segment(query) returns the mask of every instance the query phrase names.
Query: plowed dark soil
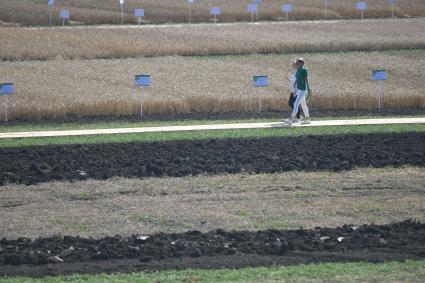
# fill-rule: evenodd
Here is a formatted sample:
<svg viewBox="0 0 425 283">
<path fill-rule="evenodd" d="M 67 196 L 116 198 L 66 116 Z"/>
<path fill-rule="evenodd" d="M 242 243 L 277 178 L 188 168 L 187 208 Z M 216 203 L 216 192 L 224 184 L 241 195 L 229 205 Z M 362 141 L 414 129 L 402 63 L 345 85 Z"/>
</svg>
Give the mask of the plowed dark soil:
<svg viewBox="0 0 425 283">
<path fill-rule="evenodd" d="M 328 170 L 332 171 L 347 170 L 357 167 L 376 167 L 410 165 L 417 166 L 425 166 L 425 133 L 411 133 L 398 134 L 337 135 L 325 136 L 277 137 L 254 139 L 234 139 L 133 143 L 30 147 L 26 148 L 0 148 L 0 185 L 15 183 L 32 184 L 54 180 L 105 179 L 116 176 L 133 177 L 162 176 L 183 176 L 207 173 L 214 174 L 247 172 L 260 173 L 269 173 L 296 170 Z"/>
<path fill-rule="evenodd" d="M 151 271 L 173 268 L 203 268 L 236 267 L 279 264 L 295 264 L 313 262 L 330 262 L 363 260 L 375 262 L 390 260 L 421 259 L 425 258 L 425 225 L 412 220 L 388 225 L 364 225 L 359 227 L 346 225 L 339 228 L 318 228 L 310 230 L 269 230 L 256 232 L 215 230 L 205 234 L 195 231 L 179 234 L 158 234 L 150 236 L 112 237 L 97 239 L 88 239 L 77 237 L 42 238 L 34 240 L 23 238 L 12 240 L 4 239 L 0 241 L 0 275 L 22 275 L 39 276 L 80 272 L 88 273 L 105 272 Z"/>
</svg>

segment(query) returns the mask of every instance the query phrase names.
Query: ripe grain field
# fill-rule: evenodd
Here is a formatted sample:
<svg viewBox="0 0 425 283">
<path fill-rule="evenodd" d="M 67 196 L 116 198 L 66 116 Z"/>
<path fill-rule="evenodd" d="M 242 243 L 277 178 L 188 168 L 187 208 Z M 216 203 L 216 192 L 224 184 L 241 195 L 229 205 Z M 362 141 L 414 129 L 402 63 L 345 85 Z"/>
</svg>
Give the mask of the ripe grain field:
<svg viewBox="0 0 425 283">
<path fill-rule="evenodd" d="M 121 23 L 120 9 L 118 0 L 62 0 L 56 1 L 56 5 L 52 9 L 54 16 L 54 23 L 58 24 L 62 22 L 56 16 L 61 8 L 68 8 L 71 12 L 71 19 L 73 24 L 114 24 Z M 144 8 L 146 12 L 146 21 L 154 23 L 183 22 L 188 21 L 188 6 L 186 0 L 126 0 L 124 8 L 124 23 L 136 23 L 133 13 L 134 8 Z M 7 0 L 1 2 L 0 19 L 4 24 L 16 23 L 26 25 L 45 25 L 49 24 L 47 1 L 41 0 Z M 246 11 L 246 6 L 251 0 L 203 0 L 194 2 L 193 9 L 193 22 L 210 22 L 212 18 L 209 13 L 211 7 L 216 6 L 222 8 L 222 13 L 219 17 L 219 21 L 251 21 L 251 16 Z M 322 1 L 316 0 L 289 0 L 284 3 L 291 3 L 294 7 L 289 18 L 298 20 L 309 19 L 319 19 L 324 17 L 324 13 Z M 336 19 L 345 18 L 360 18 L 360 14 L 356 7 L 357 0 L 340 0 L 331 1 L 328 10 L 328 18 Z M 396 4 L 394 12 L 396 17 L 420 17 L 425 16 L 425 3 L 421 0 L 400 1 Z M 282 1 L 274 0 L 264 0 L 258 15 L 258 20 L 282 20 L 284 15 L 281 11 Z M 365 13 L 365 17 L 389 17 L 391 13 L 391 8 L 386 0 L 377 0 L 368 2 L 368 8 Z"/>
<path fill-rule="evenodd" d="M 146 26 L 140 28 L 136 26 L 119 27 L 113 26 L 50 28 L 18 28 L 14 27 L 0 28 L 0 37 L 2 41 L 0 47 L 0 59 L 9 61 L 20 60 L 42 60 L 59 58 L 72 59 L 99 59 L 177 55 L 188 56 L 227 55 L 285 53 L 316 52 L 372 51 L 425 48 L 425 38 L 423 34 L 425 27 L 425 19 L 396 19 L 390 20 L 308 22 L 273 23 L 261 23 L 253 25 L 244 23 L 216 25 L 204 25 Z"/>
<path fill-rule="evenodd" d="M 70 115 L 83 116 L 106 115 L 119 116 L 139 113 L 140 91 L 133 86 L 134 73 L 151 73 L 154 85 L 146 91 L 145 114 L 163 114 L 205 112 L 228 112 L 232 111 L 249 112 L 258 111 L 258 100 L 262 101 L 263 109 L 280 110 L 287 107 L 288 83 L 285 76 L 289 74 L 292 60 L 296 56 L 304 56 L 311 71 L 311 84 L 316 96 L 310 106 L 315 109 L 371 109 L 376 107 L 376 84 L 370 80 L 371 70 L 378 68 L 388 69 L 390 79 L 383 84 L 383 107 L 392 108 L 423 108 L 425 104 L 423 85 L 425 57 L 424 49 L 407 51 L 324 53 L 277 55 L 218 56 L 208 57 L 158 57 L 152 58 L 77 60 L 62 60 L 11 62 L 1 62 L 0 75 L 4 80 L 15 82 L 16 94 L 10 98 L 10 119 L 32 119 L 62 117 Z M 255 93 L 251 86 L 251 79 L 253 74 L 269 74 L 271 86 Z"/>
</svg>

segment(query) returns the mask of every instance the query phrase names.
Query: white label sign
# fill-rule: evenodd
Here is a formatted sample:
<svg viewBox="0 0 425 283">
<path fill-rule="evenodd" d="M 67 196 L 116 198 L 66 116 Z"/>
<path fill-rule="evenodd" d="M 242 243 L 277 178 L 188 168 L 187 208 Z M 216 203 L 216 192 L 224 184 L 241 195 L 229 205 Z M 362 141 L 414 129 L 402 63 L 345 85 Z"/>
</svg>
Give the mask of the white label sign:
<svg viewBox="0 0 425 283">
<path fill-rule="evenodd" d="M 377 81 L 387 80 L 388 78 L 387 71 L 385 70 L 373 70 L 372 73 L 372 80 Z"/>
<path fill-rule="evenodd" d="M 120 5 L 124 5 L 124 0 L 120 0 L 119 3 L 120 1 Z"/>
<path fill-rule="evenodd" d="M 282 10 L 283 12 L 288 13 L 292 11 L 292 5 L 290 4 L 286 4 L 282 5 Z"/>
<path fill-rule="evenodd" d="M 211 15 L 220 15 L 221 11 L 220 7 L 212 7 L 211 10 Z"/>
<path fill-rule="evenodd" d="M 140 86 L 144 87 L 152 85 L 151 84 L 151 80 L 150 75 L 144 74 L 142 75 L 136 75 L 135 78 L 135 86 Z"/>
<path fill-rule="evenodd" d="M 359 2 L 358 4 L 357 2 L 357 9 L 361 11 L 363 11 L 367 9 L 367 3 L 363 2 Z"/>
<path fill-rule="evenodd" d="M 193 4 L 194 0 L 188 0 L 189 5 L 190 4 Z"/>
<path fill-rule="evenodd" d="M 135 9 L 134 11 L 134 15 L 137 17 L 144 17 L 145 13 L 144 9 Z"/>
<path fill-rule="evenodd" d="M 61 10 L 59 16 L 60 18 L 65 19 L 69 19 L 70 15 L 70 11 L 68 10 Z"/>
<path fill-rule="evenodd" d="M 7 83 L 3 84 L 0 84 L 0 95 L 4 95 L 13 94 L 14 92 L 14 88 L 13 83 Z"/>
<path fill-rule="evenodd" d="M 254 76 L 253 79 L 253 86 L 256 87 L 264 87 L 268 86 L 269 82 L 268 84 L 268 77 L 263 75 L 259 76 Z"/>
</svg>

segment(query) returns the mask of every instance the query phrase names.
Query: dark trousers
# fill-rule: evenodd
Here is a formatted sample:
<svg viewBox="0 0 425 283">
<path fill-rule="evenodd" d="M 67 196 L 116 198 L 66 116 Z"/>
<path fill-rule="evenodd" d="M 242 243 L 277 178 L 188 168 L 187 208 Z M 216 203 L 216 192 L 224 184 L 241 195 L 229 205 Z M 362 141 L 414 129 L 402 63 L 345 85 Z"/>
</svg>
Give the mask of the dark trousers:
<svg viewBox="0 0 425 283">
<path fill-rule="evenodd" d="M 288 104 L 291 108 L 292 109 L 294 108 L 294 104 L 296 100 L 296 96 L 293 96 L 291 92 L 291 94 L 289 98 Z M 299 107 L 299 109 L 296 115 L 296 118 L 299 119 L 300 119 L 301 115 L 301 107 Z"/>
</svg>

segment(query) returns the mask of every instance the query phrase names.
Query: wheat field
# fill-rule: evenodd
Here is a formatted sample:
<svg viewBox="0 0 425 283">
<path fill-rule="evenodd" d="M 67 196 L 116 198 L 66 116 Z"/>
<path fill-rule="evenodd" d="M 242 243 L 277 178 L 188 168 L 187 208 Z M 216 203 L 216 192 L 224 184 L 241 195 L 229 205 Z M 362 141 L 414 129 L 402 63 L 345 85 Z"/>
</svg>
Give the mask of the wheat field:
<svg viewBox="0 0 425 283">
<path fill-rule="evenodd" d="M 119 0 L 56 0 L 56 4 L 52 9 L 54 24 L 61 24 L 61 20 L 57 16 L 60 9 L 65 8 L 71 10 L 71 21 L 75 24 L 114 24 L 121 23 Z M 186 0 L 126 0 L 124 8 L 124 19 L 126 23 L 137 23 L 132 11 L 136 8 L 145 8 L 145 20 L 153 23 L 186 22 L 188 18 L 189 8 Z M 26 25 L 45 25 L 49 24 L 48 15 L 49 11 L 46 0 L 1 0 L 0 5 L 0 23 L 6 24 L 15 23 Z M 320 19 L 324 17 L 323 0 L 264 0 L 259 9 L 258 20 L 281 20 L 284 16 L 281 10 L 281 4 L 288 3 L 293 4 L 293 11 L 290 15 L 291 19 L 301 20 L 308 19 Z M 246 11 L 246 6 L 252 0 L 195 0 L 193 7 L 193 22 L 209 22 L 212 18 L 209 14 L 211 7 L 216 6 L 221 8 L 222 14 L 217 18 L 221 21 L 250 21 L 251 17 Z M 347 18 L 359 18 L 360 14 L 356 7 L 357 0 L 331 0 L 328 9 L 328 18 L 336 19 Z M 420 17 L 425 16 L 425 2 L 421 0 L 399 0 L 396 5 L 394 11 L 396 17 Z M 391 13 L 391 8 L 386 0 L 368 1 L 368 8 L 365 12 L 365 17 L 389 17 Z"/>
<path fill-rule="evenodd" d="M 148 56 L 162 56 L 171 55 L 194 56 L 234 54 L 271 53 L 283 53 L 337 51 L 358 51 L 363 50 L 372 51 L 392 49 L 410 49 L 425 48 L 425 19 L 398 19 L 394 20 L 346 21 L 279 23 L 264 23 L 253 25 L 245 23 L 216 25 L 171 26 L 129 27 L 115 27 L 43 28 L 0 28 L 0 60 L 38 60 L 53 59 L 58 57 L 68 59 L 120 58 Z"/>
<path fill-rule="evenodd" d="M 15 62 L 0 62 L 0 78 L 15 82 L 16 94 L 8 98 L 11 105 L 9 116 L 13 119 L 33 119 L 63 117 L 70 115 L 82 116 L 103 115 L 119 116 L 137 114 L 140 110 L 140 90 L 134 87 L 134 75 L 140 73 L 150 73 L 154 84 L 145 91 L 145 114 L 169 114 L 178 113 L 243 111 L 254 112 L 258 110 L 258 101 L 262 102 L 262 109 L 278 110 L 287 109 L 288 83 L 285 77 L 290 71 L 291 62 L 295 56 L 304 56 L 311 74 L 311 85 L 315 95 L 311 105 L 312 109 L 372 109 L 376 107 L 376 83 L 370 80 L 372 69 L 388 69 L 390 79 L 383 84 L 382 107 L 401 108 L 425 107 L 425 95 L 423 91 L 425 56 L 424 50 L 411 51 L 361 52 L 279 55 L 216 56 L 212 57 L 166 57 L 127 59 L 62 60 Z M 270 78 L 270 86 L 256 91 L 251 86 L 252 75 L 267 74 Z"/>
</svg>

